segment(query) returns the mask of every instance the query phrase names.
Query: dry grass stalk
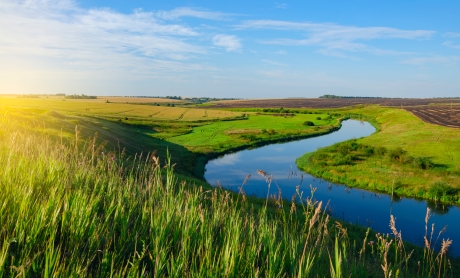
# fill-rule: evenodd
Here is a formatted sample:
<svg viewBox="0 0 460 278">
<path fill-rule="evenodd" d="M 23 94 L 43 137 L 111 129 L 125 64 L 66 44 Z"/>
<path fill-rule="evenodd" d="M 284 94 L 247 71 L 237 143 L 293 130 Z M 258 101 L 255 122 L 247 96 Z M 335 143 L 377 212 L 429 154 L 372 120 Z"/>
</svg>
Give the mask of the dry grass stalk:
<svg viewBox="0 0 460 278">
<path fill-rule="evenodd" d="M 310 220 L 310 224 L 309 229 L 311 230 L 313 226 L 317 220 L 320 212 L 321 211 L 322 201 L 320 201 L 317 206 L 315 210 L 314 214 Z"/>
<path fill-rule="evenodd" d="M 391 277 L 392 273 L 392 270 L 390 270 L 390 266 L 387 259 L 388 253 L 389 250 L 392 242 L 392 240 L 391 239 L 389 243 L 388 241 L 385 245 L 385 249 L 384 256 L 383 255 L 384 262 L 381 266 L 384 272 L 384 277 L 387 278 Z"/>
<path fill-rule="evenodd" d="M 342 236 L 343 238 L 347 238 L 348 234 L 347 233 L 347 229 L 343 227 L 341 223 L 337 221 L 334 223 L 336 223 L 336 227 L 339 231 L 339 237 Z"/>
<path fill-rule="evenodd" d="M 443 256 L 445 256 L 446 255 L 448 250 L 452 243 L 452 240 L 449 239 L 445 240 L 443 239 L 441 247 L 440 255 Z"/>
</svg>

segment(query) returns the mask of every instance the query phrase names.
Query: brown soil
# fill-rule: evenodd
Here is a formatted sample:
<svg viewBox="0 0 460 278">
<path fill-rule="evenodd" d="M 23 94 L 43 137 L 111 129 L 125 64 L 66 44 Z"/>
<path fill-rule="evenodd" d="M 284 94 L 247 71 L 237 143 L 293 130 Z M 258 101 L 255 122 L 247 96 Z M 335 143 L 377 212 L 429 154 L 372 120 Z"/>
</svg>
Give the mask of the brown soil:
<svg viewBox="0 0 460 278">
<path fill-rule="evenodd" d="M 432 106 L 414 107 L 406 108 L 406 110 L 411 112 L 418 117 L 424 121 L 430 123 L 443 126 L 458 128 L 460 128 L 460 105 L 447 105 L 445 106 Z"/>
<path fill-rule="evenodd" d="M 363 104 L 378 104 L 384 106 L 396 106 L 400 107 L 425 105 L 434 104 L 442 104 L 453 103 L 460 104 L 460 99 L 392 99 L 386 98 L 382 99 L 364 98 L 348 98 L 326 99 L 317 98 L 313 99 L 303 98 L 295 98 L 291 99 L 270 99 L 248 100 L 240 100 L 216 102 L 211 106 L 206 106 L 206 108 L 277 108 L 281 107 L 286 108 L 337 108 Z"/>
</svg>

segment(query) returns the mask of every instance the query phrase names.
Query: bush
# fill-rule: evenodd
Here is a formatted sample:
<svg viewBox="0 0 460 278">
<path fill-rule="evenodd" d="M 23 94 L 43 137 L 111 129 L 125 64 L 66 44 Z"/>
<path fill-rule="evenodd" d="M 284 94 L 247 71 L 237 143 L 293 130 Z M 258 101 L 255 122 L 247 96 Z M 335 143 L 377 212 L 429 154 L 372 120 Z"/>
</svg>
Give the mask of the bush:
<svg viewBox="0 0 460 278">
<path fill-rule="evenodd" d="M 306 121 L 302 124 L 304 125 L 309 126 L 314 126 L 315 124 L 311 121 Z"/>
<path fill-rule="evenodd" d="M 443 181 L 435 181 L 430 187 L 428 191 L 428 193 L 432 196 L 437 198 L 441 198 L 442 196 L 453 195 L 457 192 L 457 190 L 453 188 Z"/>
<path fill-rule="evenodd" d="M 373 155 L 374 153 L 374 148 L 372 147 L 367 147 L 364 151 L 367 156 Z"/>
<path fill-rule="evenodd" d="M 402 157 L 406 152 L 400 147 L 395 148 L 397 149 L 390 150 L 388 153 L 388 157 L 389 155 L 390 160 L 396 160 L 400 161 Z"/>
<path fill-rule="evenodd" d="M 336 149 L 340 154 L 345 155 L 349 153 L 352 149 L 350 145 L 346 144 L 340 144 Z"/>
<path fill-rule="evenodd" d="M 321 120 L 321 117 L 317 117 L 316 120 Z"/>
<path fill-rule="evenodd" d="M 321 152 L 320 152 L 316 154 L 314 158 L 316 159 L 314 160 L 319 160 L 324 161 L 322 160 L 327 160 L 329 159 L 329 155 L 325 153 Z"/>
<path fill-rule="evenodd" d="M 333 161 L 333 163 L 332 161 L 333 166 L 348 165 L 352 165 L 352 164 L 354 157 L 350 155 L 337 155 Z"/>
<path fill-rule="evenodd" d="M 383 156 L 387 153 L 387 149 L 384 147 L 377 147 L 375 151 L 376 153 L 377 154 L 381 156 Z"/>
<path fill-rule="evenodd" d="M 426 157 L 415 157 L 412 162 L 414 167 L 416 167 L 422 169 L 429 169 L 433 167 L 434 165 L 430 158 Z"/>
</svg>

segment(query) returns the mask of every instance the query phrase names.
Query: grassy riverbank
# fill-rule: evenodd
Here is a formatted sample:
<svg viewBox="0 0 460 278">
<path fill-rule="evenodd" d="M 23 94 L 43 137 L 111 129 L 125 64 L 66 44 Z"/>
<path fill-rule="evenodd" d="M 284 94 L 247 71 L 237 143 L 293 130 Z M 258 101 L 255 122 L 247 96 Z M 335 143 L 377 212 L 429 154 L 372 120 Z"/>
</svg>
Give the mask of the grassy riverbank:
<svg viewBox="0 0 460 278">
<path fill-rule="evenodd" d="M 358 140 L 341 143 L 304 155 L 297 160 L 298 166 L 305 171 L 332 181 L 358 187 L 390 193 L 394 192 L 401 195 L 421 198 L 432 199 L 439 201 L 459 203 L 460 177 L 460 145 L 458 139 L 460 135 L 460 130 L 428 124 L 406 111 L 399 109 L 381 108 L 374 106 L 358 109 L 349 109 L 348 113 L 362 116 L 374 122 L 380 130 L 372 135 Z"/>
<path fill-rule="evenodd" d="M 343 277 L 388 277 L 392 276 L 409 277 L 455 277 L 459 268 L 458 261 L 447 257 L 449 241 L 442 242 L 442 251 L 433 251 L 435 241 L 427 233 L 427 247 L 423 249 L 404 244 L 397 230 L 397 223 L 392 222 L 394 235 L 363 234 L 361 229 L 330 220 L 324 209 L 324 205 L 302 195 L 303 205 L 297 205 L 274 198 L 255 202 L 243 195 L 237 195 L 223 190 L 204 188 L 188 182 L 180 182 L 170 164 L 162 164 L 163 158 L 145 154 L 129 161 L 128 167 L 122 152 L 105 148 L 78 132 L 63 138 L 42 131 L 33 123 L 18 125 L 18 118 L 2 113 L 0 117 L 0 224 L 0 277 L 58 276 L 62 277 L 83 276 L 101 277 L 120 276 L 140 277 L 183 276 L 306 277 Z"/>
</svg>

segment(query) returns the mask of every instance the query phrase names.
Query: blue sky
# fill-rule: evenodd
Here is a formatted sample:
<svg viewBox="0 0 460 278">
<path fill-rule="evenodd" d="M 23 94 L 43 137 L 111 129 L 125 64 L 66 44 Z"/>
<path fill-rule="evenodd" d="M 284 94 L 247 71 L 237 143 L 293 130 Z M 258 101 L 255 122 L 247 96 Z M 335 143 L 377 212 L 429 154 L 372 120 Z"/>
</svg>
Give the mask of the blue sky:
<svg viewBox="0 0 460 278">
<path fill-rule="evenodd" d="M 316 97 L 326 94 L 391 97 L 460 97 L 460 1 L 222 1 L 139 1 L 101 0 L 97 1 L 47 0 L 0 0 L 0 94 L 56 93 L 102 95 L 141 95 L 164 96 L 168 95 L 250 98 Z"/>
</svg>

